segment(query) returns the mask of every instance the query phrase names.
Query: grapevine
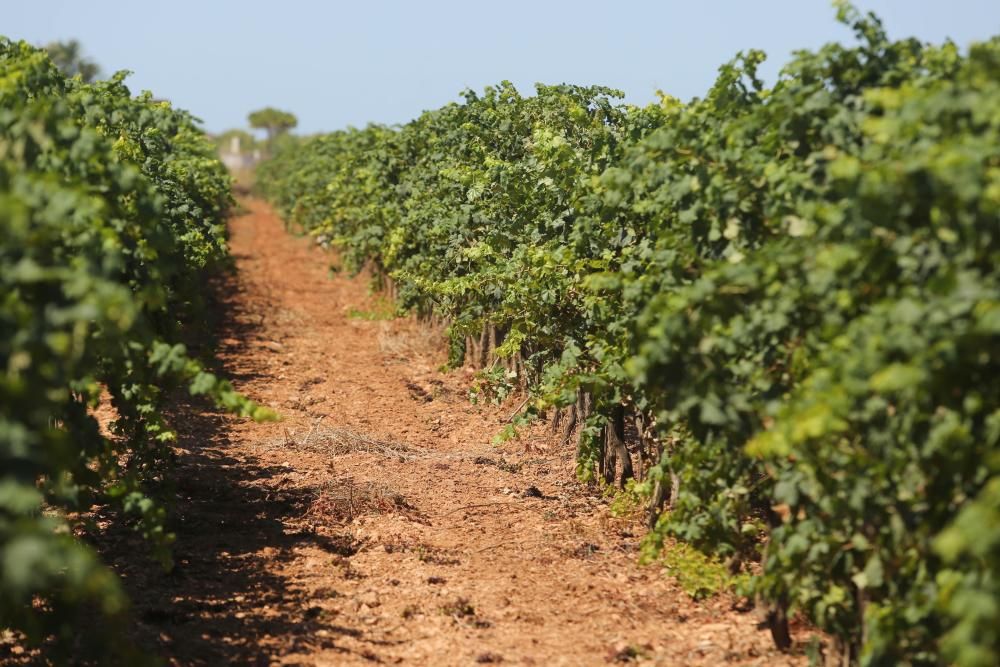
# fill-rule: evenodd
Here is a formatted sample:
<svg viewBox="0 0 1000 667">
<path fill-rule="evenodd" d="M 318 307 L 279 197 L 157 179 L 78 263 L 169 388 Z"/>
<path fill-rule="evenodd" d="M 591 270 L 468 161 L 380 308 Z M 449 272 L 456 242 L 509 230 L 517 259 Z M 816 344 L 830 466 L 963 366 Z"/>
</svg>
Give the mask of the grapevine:
<svg viewBox="0 0 1000 667">
<path fill-rule="evenodd" d="M 128 605 L 117 579 L 86 544 L 75 537 L 75 516 L 98 503 L 111 503 L 148 538 L 168 568 L 171 537 L 164 527 L 164 509 L 144 492 L 146 480 L 165 471 L 173 434 L 161 413 L 165 398 L 175 387 L 206 396 L 235 413 L 263 419 L 271 414 L 234 391 L 229 383 L 206 371 L 178 340 L 197 330 L 205 275 L 227 265 L 223 220 L 231 203 L 229 178 L 191 116 L 145 94 L 133 97 L 124 83 L 125 72 L 93 85 L 62 75 L 42 49 L 0 38 L 0 626 L 20 630 L 32 643 L 54 640 L 56 655 L 78 640 L 80 615 L 96 609 L 111 624 Z M 101 433 L 93 413 L 106 391 L 117 414 L 110 439 Z M 125 650 L 109 630 L 107 650 Z"/>
<path fill-rule="evenodd" d="M 769 88 L 756 75 L 764 54 L 749 50 L 723 66 L 707 95 L 684 103 L 667 96 L 644 108 L 622 104 L 620 92 L 602 87 L 542 86 L 526 97 L 506 82 L 424 114 L 401 127 L 371 126 L 312 137 L 261 166 L 259 186 L 293 225 L 336 247 L 349 268 L 369 271 L 402 308 L 447 322 L 453 360 L 513 379 L 528 398 L 520 420 L 549 415 L 555 427 L 577 438 L 580 477 L 619 485 L 637 476 L 654 512 L 650 549 L 676 536 L 749 575 L 748 593 L 765 602 L 775 642 L 788 646 L 787 618 L 798 613 L 837 640 L 842 655 L 861 664 L 995 664 L 1000 658 L 998 479 L 1000 456 L 1000 37 L 961 51 L 953 45 L 889 40 L 879 20 L 840 3 L 838 16 L 855 30 L 857 42 L 798 53 Z M 638 467 L 624 441 L 627 421 L 636 423 Z"/>
</svg>

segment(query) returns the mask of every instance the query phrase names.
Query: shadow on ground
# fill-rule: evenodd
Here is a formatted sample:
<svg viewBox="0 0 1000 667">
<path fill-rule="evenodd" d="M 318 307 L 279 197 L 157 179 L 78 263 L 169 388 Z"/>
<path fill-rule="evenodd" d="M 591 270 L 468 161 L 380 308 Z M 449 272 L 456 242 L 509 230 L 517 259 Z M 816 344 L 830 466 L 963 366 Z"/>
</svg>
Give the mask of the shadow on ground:
<svg viewBox="0 0 1000 667">
<path fill-rule="evenodd" d="M 287 467 L 265 465 L 245 447 L 235 447 L 230 434 L 234 419 L 203 403 L 179 395 L 170 407 L 170 421 L 178 434 L 176 463 L 163 486 L 152 491 L 170 511 L 169 524 L 177 539 L 173 552 L 175 567 L 168 573 L 151 557 L 148 544 L 116 520 L 94 540 L 104 559 L 118 572 L 133 603 L 131 624 L 136 642 L 147 651 L 178 665 L 268 664 L 286 655 L 316 649 L 339 650 L 338 637 L 364 641 L 364 632 L 325 611 L 320 598 L 336 598 L 337 590 L 313 591 L 310 598 L 281 572 L 296 548 L 316 547 L 328 558 L 329 568 L 341 567 L 358 548 L 348 530 L 335 534 L 318 534 L 297 519 L 308 509 L 312 492 L 286 483 Z M 237 308 L 238 275 L 221 276 L 211 287 L 212 310 L 221 315 L 213 325 L 220 341 L 228 341 L 227 358 L 244 360 L 253 353 L 248 348 L 258 336 L 254 315 Z M 239 384 L 262 374 L 252 366 L 233 369 L 224 365 L 214 370 Z M 112 517 L 99 511 L 94 518 L 99 524 Z"/>
</svg>

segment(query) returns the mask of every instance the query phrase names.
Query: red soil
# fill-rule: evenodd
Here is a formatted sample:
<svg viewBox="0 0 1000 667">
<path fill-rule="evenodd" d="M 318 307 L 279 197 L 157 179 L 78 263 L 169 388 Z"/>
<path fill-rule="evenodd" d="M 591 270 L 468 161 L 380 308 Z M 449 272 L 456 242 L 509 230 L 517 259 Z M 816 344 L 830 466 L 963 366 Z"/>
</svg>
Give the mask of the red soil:
<svg viewBox="0 0 1000 667">
<path fill-rule="evenodd" d="M 304 239 L 291 236 L 266 204 L 248 199 L 245 213 L 231 220 L 231 245 L 239 270 L 218 285 L 222 371 L 247 395 L 282 412 L 281 423 L 250 424 L 192 404 L 172 420 L 180 432 L 173 528 L 178 534 L 175 572 L 166 575 L 140 556 L 133 537 L 108 537 L 105 546 L 133 596 L 139 641 L 177 665 L 259 664 L 312 665 L 391 663 L 438 665 L 503 664 L 576 665 L 628 662 L 663 665 L 804 664 L 804 657 L 778 654 L 753 613 L 738 613 L 729 595 L 695 603 L 660 568 L 637 566 L 640 522 L 611 517 L 606 501 L 574 480 L 573 447 L 559 447 L 544 424 L 499 447 L 490 443 L 516 405 L 476 406 L 466 396 L 472 371 L 439 372 L 445 359 L 439 333 L 408 320 L 364 319 L 376 307 L 364 280 L 329 274 L 331 256 Z"/>
</svg>

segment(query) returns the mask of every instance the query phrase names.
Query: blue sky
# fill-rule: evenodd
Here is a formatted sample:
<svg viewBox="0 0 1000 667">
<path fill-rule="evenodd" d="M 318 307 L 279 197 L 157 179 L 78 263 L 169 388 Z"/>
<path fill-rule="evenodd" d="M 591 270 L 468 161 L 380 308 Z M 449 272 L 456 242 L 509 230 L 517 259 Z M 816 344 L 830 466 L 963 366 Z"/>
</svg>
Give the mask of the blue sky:
<svg viewBox="0 0 1000 667">
<path fill-rule="evenodd" d="M 129 83 L 135 92 L 146 88 L 201 117 L 210 131 L 245 126 L 246 112 L 270 104 L 296 113 L 303 133 L 374 122 L 402 122 L 451 100 L 465 87 L 477 88 L 509 78 L 524 92 L 536 82 L 610 85 L 625 90 L 629 102 L 651 102 L 656 88 L 685 99 L 705 93 L 718 67 L 741 49 L 762 48 L 770 57 L 764 72 L 771 79 L 793 50 L 851 38 L 847 29 L 835 22 L 829 0 L 571 0 L 500 0 L 492 2 L 430 0 L 306 1 L 169 0 L 155 3 L 138 0 L 0 0 L 0 34 L 37 43 L 75 37 L 107 73 L 123 68 L 135 71 Z M 949 37 L 963 46 L 1000 33 L 1000 0 L 857 0 L 856 6 L 879 13 L 892 37 L 915 36 L 934 43 Z"/>
</svg>

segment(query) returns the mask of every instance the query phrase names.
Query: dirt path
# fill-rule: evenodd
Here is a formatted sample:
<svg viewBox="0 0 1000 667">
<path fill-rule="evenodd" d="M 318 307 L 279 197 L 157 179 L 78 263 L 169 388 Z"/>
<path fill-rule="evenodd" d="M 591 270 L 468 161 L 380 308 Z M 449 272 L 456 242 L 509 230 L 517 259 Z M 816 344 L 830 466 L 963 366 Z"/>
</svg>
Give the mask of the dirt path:
<svg viewBox="0 0 1000 667">
<path fill-rule="evenodd" d="M 468 373 L 438 373 L 444 359 L 437 335 L 410 322 L 366 319 L 375 310 L 364 280 L 328 275 L 329 256 L 305 240 L 290 237 L 266 204 L 249 199 L 246 213 L 232 220 L 232 247 L 239 271 L 220 286 L 223 371 L 247 394 L 278 409 L 286 418 L 278 424 L 249 424 L 201 409 L 181 412 L 175 420 L 181 430 L 175 515 L 177 568 L 172 575 L 122 557 L 117 564 L 136 602 L 140 637 L 176 664 L 343 665 L 375 662 L 438 665 L 503 664 L 580 665 L 638 661 L 669 665 L 736 663 L 770 665 L 801 662 L 773 652 L 767 633 L 756 629 L 756 616 L 732 611 L 733 600 L 725 597 L 696 604 L 657 569 L 636 566 L 641 527 L 609 516 L 607 504 L 573 482 L 573 448 L 554 448 L 544 429 L 498 448 L 489 443 L 513 408 L 473 406 L 467 399 Z M 110 544 L 107 553 L 121 554 L 124 544 Z"/>
</svg>

